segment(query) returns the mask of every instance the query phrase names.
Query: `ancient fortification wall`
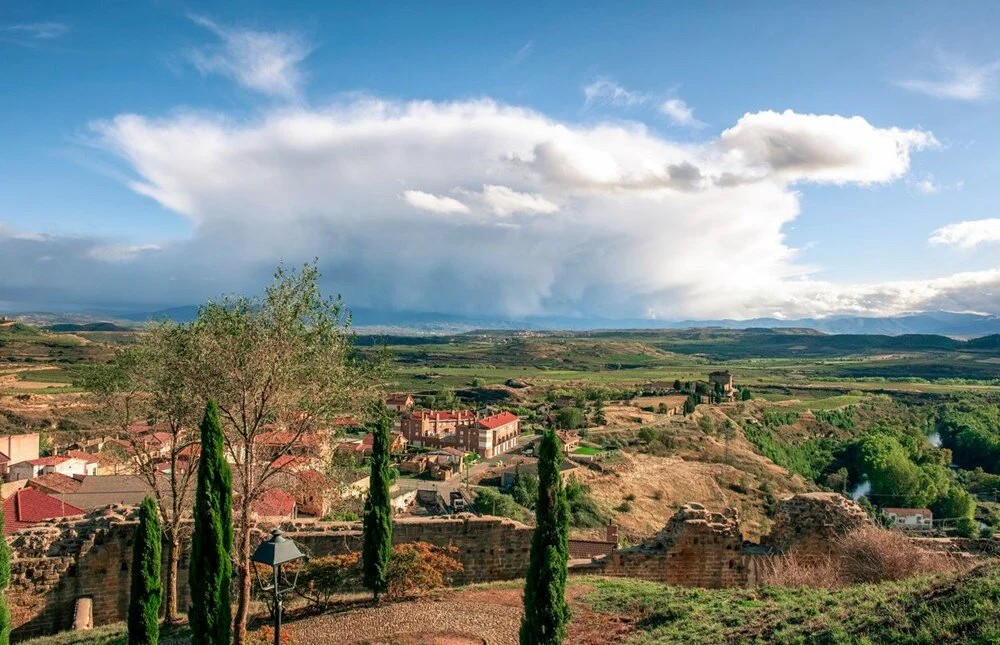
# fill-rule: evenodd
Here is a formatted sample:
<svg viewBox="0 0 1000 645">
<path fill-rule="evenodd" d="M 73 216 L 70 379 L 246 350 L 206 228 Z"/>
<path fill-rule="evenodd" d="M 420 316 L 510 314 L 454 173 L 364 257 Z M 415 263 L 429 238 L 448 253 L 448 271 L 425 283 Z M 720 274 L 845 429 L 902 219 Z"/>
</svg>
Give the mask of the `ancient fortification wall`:
<svg viewBox="0 0 1000 645">
<path fill-rule="evenodd" d="M 696 503 L 684 505 L 661 531 L 641 545 L 612 552 L 609 556 L 576 566 L 570 572 L 630 577 L 686 586 L 717 588 L 758 584 L 773 554 L 790 549 L 819 553 L 827 551 L 832 538 L 869 521 L 860 506 L 838 495 L 813 493 L 791 497 L 780 504 L 772 533 L 761 545 L 744 542 L 735 510 L 713 512 Z M 91 597 L 95 626 L 126 619 L 132 539 L 135 523 L 130 508 L 112 507 L 76 520 L 42 525 L 17 534 L 10 539 L 14 554 L 10 593 L 16 639 L 71 628 L 76 600 Z M 443 547 L 454 547 L 465 570 L 453 580 L 457 584 L 520 578 L 527 568 L 532 528 L 501 518 L 465 515 L 445 518 L 403 518 L 394 523 L 394 542 L 424 541 Z M 361 526 L 357 523 L 330 523 L 301 521 L 283 527 L 308 555 L 319 556 L 357 551 L 361 548 Z M 184 611 L 189 601 L 186 550 L 180 558 L 179 607 Z M 254 544 L 264 539 L 271 526 L 262 526 Z"/>
<path fill-rule="evenodd" d="M 574 567 L 572 572 L 635 578 L 691 587 L 719 588 L 760 584 L 773 556 L 791 549 L 807 554 L 828 554 L 836 537 L 869 522 L 868 516 L 858 504 L 835 493 L 809 493 L 794 496 L 781 502 L 771 534 L 760 545 L 744 541 L 736 511 L 728 508 L 715 513 L 695 502 L 682 507 L 656 536 L 637 546 L 616 551 L 606 558 Z"/>
<path fill-rule="evenodd" d="M 74 607 L 78 598 L 91 597 L 94 626 L 123 620 L 127 617 L 132 541 L 135 524 L 128 510 L 111 508 L 74 521 L 43 525 L 18 534 L 11 540 L 14 553 L 10 598 L 14 625 L 13 638 L 17 640 L 71 628 L 74 620 Z M 457 548 L 455 557 L 463 563 L 464 571 L 453 580 L 457 585 L 522 577 L 527 567 L 532 529 L 503 518 L 464 516 L 451 518 L 403 519 L 395 523 L 394 542 L 424 541 L 440 546 Z M 318 556 L 361 550 L 361 526 L 356 523 L 297 523 L 288 527 L 287 535 L 296 541 L 307 555 Z M 179 575 L 179 607 L 185 611 L 189 601 L 187 578 L 187 550 L 181 556 Z M 264 539 L 267 527 L 262 526 L 260 534 L 254 543 Z"/>
</svg>

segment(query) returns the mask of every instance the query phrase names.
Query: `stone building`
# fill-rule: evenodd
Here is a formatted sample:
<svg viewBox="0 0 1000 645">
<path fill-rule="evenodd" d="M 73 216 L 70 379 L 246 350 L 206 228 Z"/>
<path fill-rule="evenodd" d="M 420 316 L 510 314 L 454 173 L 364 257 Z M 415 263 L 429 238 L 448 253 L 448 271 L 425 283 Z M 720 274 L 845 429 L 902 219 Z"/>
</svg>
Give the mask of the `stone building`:
<svg viewBox="0 0 1000 645">
<path fill-rule="evenodd" d="M 411 446 L 437 448 L 451 447 L 468 452 L 476 452 L 480 457 L 489 458 L 502 454 L 516 447 L 520 429 L 520 420 L 516 415 L 506 412 L 480 417 L 470 410 L 452 410 L 442 411 L 420 410 L 404 416 L 399 423 L 399 430 Z"/>
</svg>

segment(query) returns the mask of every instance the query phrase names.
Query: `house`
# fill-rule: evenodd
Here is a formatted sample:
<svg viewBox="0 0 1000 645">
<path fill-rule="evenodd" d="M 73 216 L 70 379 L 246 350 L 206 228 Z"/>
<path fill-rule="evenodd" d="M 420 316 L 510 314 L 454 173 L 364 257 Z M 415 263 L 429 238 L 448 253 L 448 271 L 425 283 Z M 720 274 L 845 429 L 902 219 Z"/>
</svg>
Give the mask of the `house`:
<svg viewBox="0 0 1000 645">
<path fill-rule="evenodd" d="M 73 451 L 84 452 L 95 455 L 101 452 L 106 442 L 113 439 L 113 437 L 100 436 L 91 438 L 83 439 L 69 444 L 66 448 L 66 453 Z"/>
<path fill-rule="evenodd" d="M 59 494 L 76 492 L 82 484 L 81 480 L 71 477 L 56 472 L 52 472 L 39 477 L 27 480 L 27 486 L 35 489 L 47 494 Z"/>
<path fill-rule="evenodd" d="M 35 478 L 48 473 L 57 473 L 72 477 L 78 475 L 97 475 L 97 464 L 80 459 L 63 456 L 49 456 L 16 463 L 9 466 L 10 479 L 14 480 Z"/>
<path fill-rule="evenodd" d="M 7 478 L 9 466 L 14 464 L 39 458 L 40 442 L 38 433 L 24 433 L 26 434 L 11 435 L 0 437 L 0 475 Z"/>
<path fill-rule="evenodd" d="M 115 474 L 120 464 L 107 456 L 102 454 L 94 454 L 79 450 L 69 450 L 62 454 L 67 457 L 78 459 L 85 461 L 89 465 L 95 465 L 97 470 L 94 474 L 101 475 L 106 475 Z"/>
<path fill-rule="evenodd" d="M 391 454 L 398 454 L 405 451 L 407 444 L 407 439 L 402 433 L 394 431 L 390 435 L 390 441 L 389 450 Z M 363 437 L 361 444 L 361 451 L 363 455 L 370 455 L 373 450 L 374 435 L 370 433 Z"/>
<path fill-rule="evenodd" d="M 515 415 L 507 411 L 487 416 L 477 416 L 472 410 L 455 410 L 441 411 L 421 410 L 412 412 L 400 419 L 399 431 L 412 446 L 436 448 L 450 447 L 469 452 L 475 452 L 484 458 L 490 458 L 506 452 L 516 447 L 520 428 L 520 419 Z"/>
<path fill-rule="evenodd" d="M 297 518 L 297 505 L 296 498 L 288 492 L 275 488 L 271 488 L 266 490 L 256 499 L 251 504 L 251 510 L 258 520 L 271 521 L 278 521 L 293 520 Z"/>
<path fill-rule="evenodd" d="M 144 498 L 153 494 L 153 490 L 146 478 L 138 475 L 109 475 L 107 476 L 91 476 L 79 477 L 80 486 L 72 492 L 53 494 L 53 496 L 67 503 L 88 511 L 112 505 L 138 506 Z M 169 500 L 172 493 L 167 478 L 162 478 L 156 483 L 162 498 Z M 195 478 L 191 477 L 187 483 L 189 488 L 185 494 L 184 501 L 186 506 L 193 503 L 194 495 Z"/>
<path fill-rule="evenodd" d="M 569 453 L 579 446 L 581 440 L 579 433 L 570 431 L 556 430 L 556 435 L 562 443 L 564 452 Z M 530 443 L 533 450 L 537 451 L 539 443 L 540 443 L 543 437 L 539 436 Z"/>
<path fill-rule="evenodd" d="M 387 407 L 397 412 L 402 412 L 413 408 L 415 402 L 414 398 L 411 394 L 403 393 L 395 393 L 388 396 L 385 402 Z"/>
<path fill-rule="evenodd" d="M 4 517 L 3 526 L 5 534 L 9 535 L 14 532 L 44 521 L 84 515 L 85 511 L 34 488 L 24 487 L 3 500 L 3 509 Z"/>
<path fill-rule="evenodd" d="M 714 371 L 709 373 L 709 390 L 714 392 L 717 387 L 721 387 L 723 396 L 731 400 L 735 398 L 736 391 L 733 384 L 733 376 L 727 369 L 720 371 Z"/>
<path fill-rule="evenodd" d="M 262 452 L 268 455 L 275 456 L 282 454 L 312 456 L 320 457 L 326 454 L 329 443 L 320 432 L 269 431 L 258 434 L 256 438 L 256 444 Z"/>
<path fill-rule="evenodd" d="M 501 471 L 500 485 L 501 489 L 505 490 L 510 488 L 518 474 L 538 477 L 538 460 L 534 458 L 521 457 L 515 459 L 516 463 L 509 465 Z M 581 466 L 565 458 L 559 468 L 560 476 L 564 483 L 568 481 L 570 476 L 576 472 Z"/>
<path fill-rule="evenodd" d="M 933 526 L 933 517 L 932 513 L 929 509 L 903 508 L 887 508 L 882 509 L 891 522 L 893 527 L 905 530 L 930 531 Z"/>
</svg>

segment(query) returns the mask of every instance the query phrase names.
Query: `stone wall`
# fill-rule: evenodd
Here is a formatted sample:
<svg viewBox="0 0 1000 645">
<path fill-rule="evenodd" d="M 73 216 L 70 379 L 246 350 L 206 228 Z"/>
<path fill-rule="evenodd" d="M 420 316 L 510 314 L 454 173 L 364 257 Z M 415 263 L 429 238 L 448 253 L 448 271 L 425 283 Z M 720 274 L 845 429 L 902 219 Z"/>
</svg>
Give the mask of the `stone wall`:
<svg viewBox="0 0 1000 645">
<path fill-rule="evenodd" d="M 685 586 L 717 588 L 758 584 L 773 555 L 792 548 L 807 553 L 827 553 L 834 538 L 869 521 L 859 505 L 835 494 L 808 493 L 781 501 L 772 532 L 761 545 L 744 542 L 735 510 L 713 512 L 694 502 L 683 506 L 661 531 L 646 542 L 573 567 L 570 572 L 630 577 Z M 74 604 L 79 597 L 91 597 L 95 626 L 125 619 L 127 611 L 132 536 L 135 524 L 131 508 L 110 507 L 76 520 L 41 525 L 10 537 L 14 554 L 10 597 L 14 619 L 14 639 L 71 628 Z M 437 518 L 399 518 L 394 525 L 394 542 L 424 541 L 443 547 L 454 547 L 465 570 L 452 581 L 458 584 L 522 578 L 528 563 L 532 529 L 508 519 L 462 515 Z M 328 523 L 303 520 L 282 527 L 307 555 L 319 556 L 357 551 L 361 549 L 361 526 L 357 523 Z M 187 586 L 187 544 L 180 558 L 179 607 L 185 611 L 190 598 Z M 253 543 L 265 540 L 272 526 L 261 525 Z"/>
<path fill-rule="evenodd" d="M 72 628 L 75 601 L 83 596 L 92 599 L 94 626 L 124 620 L 127 616 L 130 578 L 129 571 L 135 522 L 130 511 L 112 508 L 96 512 L 79 520 L 46 524 L 12 536 L 11 542 L 14 553 L 11 587 L 9 593 L 14 628 L 12 638 L 17 640 Z M 470 516 L 400 519 L 394 525 L 394 543 L 424 541 L 440 546 L 457 548 L 456 556 L 465 569 L 453 579 L 456 585 L 522 577 L 527 567 L 532 529 L 509 519 Z M 324 523 L 303 521 L 287 526 L 287 533 L 308 555 L 319 556 L 361 550 L 361 526 L 357 523 Z M 189 602 L 187 567 L 188 551 L 185 543 L 178 575 L 178 605 L 185 612 Z M 254 543 L 264 540 L 271 526 L 261 526 Z"/>
<path fill-rule="evenodd" d="M 839 537 L 862 526 L 872 524 L 869 516 L 859 504 L 836 493 L 816 493 L 798 494 L 784 500 L 779 504 L 770 534 L 761 541 L 783 552 L 794 550 L 804 555 L 824 555 L 829 553 Z"/>
<path fill-rule="evenodd" d="M 711 512 L 698 503 L 689 503 L 682 507 L 656 536 L 640 545 L 615 551 L 605 558 L 573 568 L 573 572 L 635 578 L 684 586 L 716 588 L 748 585 L 749 574 L 758 568 L 748 561 L 758 556 L 743 552 L 743 542 L 736 511 L 728 508 L 720 512 Z"/>
</svg>

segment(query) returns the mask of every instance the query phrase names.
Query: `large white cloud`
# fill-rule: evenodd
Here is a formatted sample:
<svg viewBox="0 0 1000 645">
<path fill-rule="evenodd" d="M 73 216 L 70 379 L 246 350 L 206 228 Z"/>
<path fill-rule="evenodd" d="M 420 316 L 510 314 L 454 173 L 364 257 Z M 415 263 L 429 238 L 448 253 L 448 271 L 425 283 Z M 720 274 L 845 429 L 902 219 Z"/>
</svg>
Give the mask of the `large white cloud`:
<svg viewBox="0 0 1000 645">
<path fill-rule="evenodd" d="M 149 248 L 100 240 L 0 238 L 2 251 L 23 261 L 17 277 L 26 288 L 47 279 L 80 300 L 113 291 L 117 297 L 189 302 L 224 291 L 251 288 L 278 261 L 319 257 L 327 279 L 355 306 L 500 315 L 580 314 L 607 317 L 751 317 L 779 312 L 792 316 L 842 312 L 891 313 L 948 302 L 951 308 L 996 310 L 997 296 L 984 303 L 983 285 L 1000 282 L 995 273 L 905 284 L 846 286 L 814 282 L 782 231 L 799 213 L 798 182 L 869 184 L 890 181 L 907 173 L 911 152 L 934 144 L 930 132 L 876 127 L 862 118 L 767 112 L 746 115 L 718 138 L 691 145 L 672 142 L 635 123 L 570 124 L 530 110 L 488 101 L 398 103 L 367 97 L 320 109 L 284 108 L 252 121 L 188 113 L 156 119 L 128 113 L 94 125 L 100 143 L 124 160 L 134 175 L 131 188 L 189 219 L 196 227 L 192 238 Z M 67 258 L 70 273 L 48 275 L 33 258 L 52 254 L 50 246 Z"/>
<path fill-rule="evenodd" d="M 981 244 L 994 243 L 1000 243 L 1000 218 L 989 218 L 987 219 L 963 221 L 947 225 L 934 231 L 929 239 L 930 243 L 956 246 L 962 248 L 971 248 Z"/>
</svg>

